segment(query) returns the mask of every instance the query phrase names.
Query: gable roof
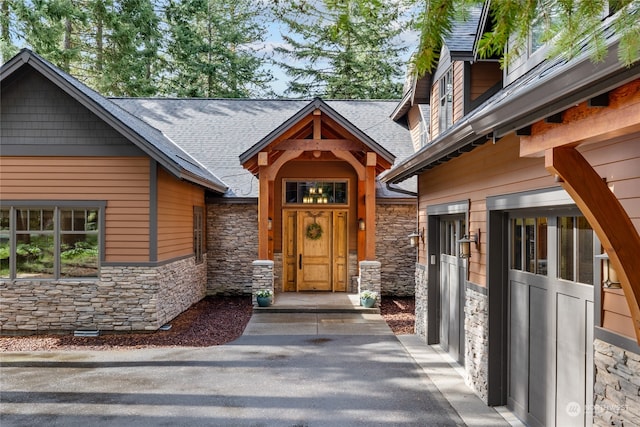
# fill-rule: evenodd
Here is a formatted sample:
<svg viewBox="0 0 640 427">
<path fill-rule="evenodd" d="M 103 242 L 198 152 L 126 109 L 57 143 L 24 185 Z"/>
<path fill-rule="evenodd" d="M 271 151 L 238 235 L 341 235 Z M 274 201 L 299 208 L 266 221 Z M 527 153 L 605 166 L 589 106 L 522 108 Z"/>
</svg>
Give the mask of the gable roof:
<svg viewBox="0 0 640 427">
<path fill-rule="evenodd" d="M 4 82 L 16 75 L 19 70 L 26 66 L 30 66 L 108 124 L 115 130 L 177 177 L 201 186 L 218 193 L 223 193 L 227 190 L 227 186 L 211 172 L 160 131 L 121 108 L 116 104 L 96 92 L 28 49 L 23 49 L 0 68 L 0 82 Z"/>
<path fill-rule="evenodd" d="M 377 154 L 381 156 L 391 164 L 395 161 L 395 156 L 354 125 L 348 120 L 338 113 L 327 104 L 319 98 L 316 98 L 309 103 L 259 141 L 254 145 L 239 156 L 240 162 L 243 164 L 275 140 L 293 125 L 300 121 L 303 118 L 311 114 L 316 110 L 320 110 L 325 115 L 329 117 L 369 147 Z"/>
<path fill-rule="evenodd" d="M 452 60 L 461 61 L 475 61 L 475 55 L 476 45 L 480 31 L 479 26 L 482 20 L 483 8 L 480 4 L 479 6 L 473 6 L 469 8 L 469 15 L 463 20 L 459 20 L 455 21 L 450 34 L 444 36 L 444 43 L 447 47 L 450 53 Z"/>
<path fill-rule="evenodd" d="M 239 156 L 278 133 L 278 129 L 304 109 L 314 105 L 314 100 L 263 99 L 220 99 L 132 98 L 111 98 L 114 103 L 160 130 L 208 168 L 216 173 L 229 187 L 225 197 L 250 198 L 258 197 L 258 180 L 248 171 L 243 168 Z M 362 100 L 322 100 L 326 112 L 347 121 L 350 129 L 360 134 L 383 154 L 394 156 L 399 160 L 412 155 L 414 151 L 409 132 L 401 125 L 393 121 L 389 117 L 398 100 L 378 101 Z M 415 182 L 403 183 L 403 189 L 415 190 Z"/>
</svg>

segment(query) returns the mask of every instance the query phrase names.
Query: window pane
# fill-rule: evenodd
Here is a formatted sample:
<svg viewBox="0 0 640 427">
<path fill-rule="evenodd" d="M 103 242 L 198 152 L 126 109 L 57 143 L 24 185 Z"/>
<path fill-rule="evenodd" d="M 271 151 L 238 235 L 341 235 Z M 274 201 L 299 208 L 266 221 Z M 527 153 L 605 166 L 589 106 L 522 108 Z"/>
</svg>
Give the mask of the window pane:
<svg viewBox="0 0 640 427">
<path fill-rule="evenodd" d="M 46 234 L 33 233 L 29 234 L 18 234 L 16 237 L 17 241 L 16 254 L 16 273 L 18 278 L 52 278 L 54 274 L 54 240 L 52 234 Z"/>
<path fill-rule="evenodd" d="M 541 218 L 537 218 L 537 236 L 536 234 L 537 244 L 536 246 L 537 250 L 536 254 L 537 262 L 537 269 L 536 273 L 542 275 L 547 275 L 547 231 L 548 229 L 546 216 Z"/>
<path fill-rule="evenodd" d="M 308 181 L 306 182 L 286 182 L 284 189 L 284 197 L 286 203 L 323 204 L 348 204 L 347 182 L 343 181 L 339 182 L 323 181 Z"/>
<path fill-rule="evenodd" d="M 576 280 L 581 283 L 593 285 L 593 277 L 594 273 L 593 268 L 594 251 L 593 246 L 593 231 L 586 218 L 581 216 L 577 218 L 577 227 L 578 247 L 577 260 L 578 274 Z"/>
<path fill-rule="evenodd" d="M 519 218 L 515 219 L 512 219 L 511 242 L 511 268 L 517 270 L 522 270 L 522 241 L 523 219 Z"/>
<path fill-rule="evenodd" d="M 535 251 L 536 245 L 536 225 L 535 218 L 527 218 L 524 220 L 525 240 L 525 263 L 524 267 L 526 272 L 536 273 L 536 255 Z"/>
<path fill-rule="evenodd" d="M 98 277 L 98 236 L 95 234 L 61 234 L 60 259 L 61 267 L 60 272 L 61 278 L 78 277 Z"/>
<path fill-rule="evenodd" d="M 0 278 L 9 278 L 10 272 L 10 250 L 9 217 L 10 213 L 8 209 L 0 209 Z"/>
<path fill-rule="evenodd" d="M 562 217 L 558 219 L 559 239 L 558 258 L 558 277 L 564 279 L 573 281 L 574 280 L 574 217 Z"/>
</svg>

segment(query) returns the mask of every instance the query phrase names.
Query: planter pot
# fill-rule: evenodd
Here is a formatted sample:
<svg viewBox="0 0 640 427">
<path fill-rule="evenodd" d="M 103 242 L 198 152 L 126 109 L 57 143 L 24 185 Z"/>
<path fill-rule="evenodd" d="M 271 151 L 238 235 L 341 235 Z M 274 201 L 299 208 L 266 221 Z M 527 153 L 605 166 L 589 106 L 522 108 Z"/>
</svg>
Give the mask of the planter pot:
<svg viewBox="0 0 640 427">
<path fill-rule="evenodd" d="M 259 307 L 268 307 L 270 306 L 272 302 L 272 298 L 270 297 L 255 297 L 257 298 L 257 302 Z"/>
<path fill-rule="evenodd" d="M 375 305 L 376 299 L 374 298 L 362 298 L 361 301 L 361 305 L 366 308 L 371 308 Z"/>
</svg>

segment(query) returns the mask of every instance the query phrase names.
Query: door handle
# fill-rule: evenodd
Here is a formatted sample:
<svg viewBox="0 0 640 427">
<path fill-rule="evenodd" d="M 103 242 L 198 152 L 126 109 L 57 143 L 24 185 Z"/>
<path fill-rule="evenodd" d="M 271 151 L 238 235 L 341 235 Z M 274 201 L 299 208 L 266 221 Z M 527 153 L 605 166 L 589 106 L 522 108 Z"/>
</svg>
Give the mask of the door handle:
<svg viewBox="0 0 640 427">
<path fill-rule="evenodd" d="M 299 269 L 302 269 L 302 254 L 299 254 Z"/>
</svg>

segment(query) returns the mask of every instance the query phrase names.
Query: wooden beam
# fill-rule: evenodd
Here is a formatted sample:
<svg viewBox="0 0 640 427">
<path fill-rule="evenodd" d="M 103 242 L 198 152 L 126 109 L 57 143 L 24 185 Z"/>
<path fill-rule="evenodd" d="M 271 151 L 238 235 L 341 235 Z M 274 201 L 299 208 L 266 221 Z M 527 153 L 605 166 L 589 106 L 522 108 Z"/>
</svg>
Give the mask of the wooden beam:
<svg viewBox="0 0 640 427">
<path fill-rule="evenodd" d="M 316 140 L 320 140 L 322 136 L 322 118 L 319 110 L 315 110 L 313 114 L 313 139 Z"/>
<path fill-rule="evenodd" d="M 269 234 L 268 229 L 269 207 L 269 202 L 270 198 L 269 193 L 269 180 L 264 177 L 268 174 L 266 170 L 270 166 L 261 166 L 260 169 L 259 190 L 258 203 L 258 260 L 269 260 Z"/>
<path fill-rule="evenodd" d="M 355 141 L 347 139 L 288 139 L 274 145 L 273 149 L 285 151 L 288 150 L 300 150 L 311 151 L 315 150 L 328 151 L 336 150 L 357 151 L 363 150 L 363 145 Z"/>
<path fill-rule="evenodd" d="M 640 343 L 640 268 L 637 268 L 637 258 L 640 253 L 640 237 L 624 208 L 606 184 L 586 160 L 574 147 L 558 147 L 546 150 L 545 155 L 545 167 L 550 173 L 558 175 L 562 180 L 562 187 L 569 193 L 596 233 L 617 273 L 630 311 L 637 342 Z"/>
<path fill-rule="evenodd" d="M 606 108 L 583 120 L 578 120 L 548 129 L 544 133 L 528 137 L 522 136 L 520 142 L 520 157 L 541 155 L 545 150 L 569 144 L 588 143 L 600 142 L 620 135 L 640 132 L 640 100 L 615 108 Z"/>
<path fill-rule="evenodd" d="M 517 136 L 530 136 L 531 134 L 532 128 L 530 125 L 516 130 L 516 132 L 515 132 Z"/>
<path fill-rule="evenodd" d="M 372 261 L 376 260 L 376 253 L 375 249 L 376 243 L 376 194 L 375 190 L 376 174 L 375 166 L 366 166 L 365 181 L 365 229 L 365 260 Z"/>
<path fill-rule="evenodd" d="M 277 174 L 279 170 L 285 163 L 298 157 L 304 152 L 300 150 L 294 150 L 292 151 L 287 151 L 285 152 L 273 162 L 270 166 L 260 169 L 260 175 L 259 175 L 261 182 L 263 178 L 271 181 L 275 180 Z"/>
<path fill-rule="evenodd" d="M 365 166 L 360 163 L 350 151 L 338 150 L 332 150 L 331 152 L 338 158 L 346 161 L 353 167 L 357 174 L 359 180 L 365 180 Z"/>
</svg>

